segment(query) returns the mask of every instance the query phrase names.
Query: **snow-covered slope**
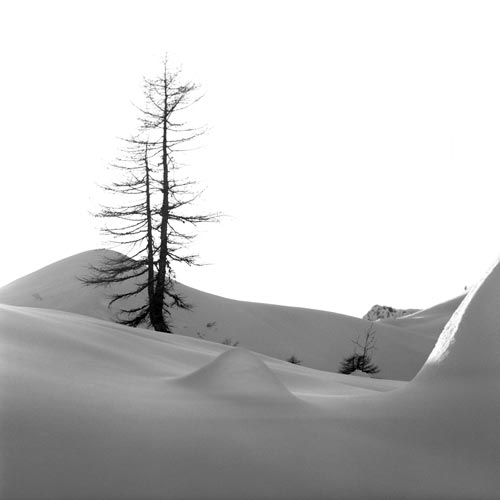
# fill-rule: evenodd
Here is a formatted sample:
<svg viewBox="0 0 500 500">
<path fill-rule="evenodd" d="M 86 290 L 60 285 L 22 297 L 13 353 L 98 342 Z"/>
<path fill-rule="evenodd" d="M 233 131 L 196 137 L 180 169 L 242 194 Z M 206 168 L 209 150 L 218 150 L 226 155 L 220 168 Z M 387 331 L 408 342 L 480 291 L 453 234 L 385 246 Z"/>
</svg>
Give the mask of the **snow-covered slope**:
<svg viewBox="0 0 500 500">
<path fill-rule="evenodd" d="M 390 319 L 382 320 L 381 322 L 388 325 L 397 325 L 398 327 L 407 328 L 414 330 L 419 331 L 423 334 L 433 334 L 433 332 L 441 332 L 448 321 L 464 299 L 465 295 L 464 294 L 427 309 L 421 310 L 410 315 L 394 319 Z"/>
<path fill-rule="evenodd" d="M 307 366 L 328 371 L 336 371 L 342 358 L 352 352 L 352 340 L 363 334 L 370 324 L 364 320 L 330 312 L 238 301 L 217 296 L 178 284 L 179 290 L 194 306 L 194 311 L 175 311 L 173 316 L 176 333 L 193 337 L 199 335 L 211 341 L 219 342 L 230 339 L 245 348 L 282 359 L 295 355 Z M 117 307 L 108 308 L 107 296 L 112 290 L 104 288 L 84 287 L 76 277 L 87 275 L 89 264 L 96 264 L 110 251 L 94 250 L 67 258 L 17 280 L 0 289 L 0 303 L 60 310 L 86 315 L 101 319 L 112 320 L 116 315 Z M 432 349 L 444 323 L 452 312 L 447 310 L 436 323 L 416 320 L 410 323 L 379 322 L 376 326 L 377 350 L 374 355 L 374 361 L 380 368 L 379 377 L 400 380 L 410 380 L 419 370 Z M 121 285 L 114 290 L 124 291 L 128 285 Z"/>
<path fill-rule="evenodd" d="M 156 500 L 250 499 L 254 500 L 407 499 L 497 499 L 500 488 L 499 462 L 500 375 L 500 265 L 461 303 L 422 370 L 411 383 L 394 382 L 319 372 L 257 354 L 193 338 L 124 327 L 113 323 L 62 311 L 0 305 L 0 457 L 1 462 L 0 495 L 1 500 L 95 500 L 99 499 Z"/>
</svg>

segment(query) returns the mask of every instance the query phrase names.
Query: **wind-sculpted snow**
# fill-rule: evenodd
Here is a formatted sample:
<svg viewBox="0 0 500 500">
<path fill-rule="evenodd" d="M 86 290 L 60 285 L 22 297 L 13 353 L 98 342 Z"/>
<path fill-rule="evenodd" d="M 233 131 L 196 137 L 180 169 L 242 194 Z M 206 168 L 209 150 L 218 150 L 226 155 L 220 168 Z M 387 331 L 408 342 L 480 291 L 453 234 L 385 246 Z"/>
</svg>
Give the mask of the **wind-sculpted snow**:
<svg viewBox="0 0 500 500">
<path fill-rule="evenodd" d="M 368 321 L 336 313 L 299 308 L 246 302 L 224 298 L 177 284 L 178 290 L 193 306 L 193 311 L 173 310 L 174 331 L 184 336 L 201 337 L 213 342 L 221 342 L 229 339 L 244 348 L 284 360 L 294 355 L 303 361 L 304 366 L 335 372 L 343 358 L 352 352 L 352 340 L 362 335 L 370 325 Z M 0 303 L 12 305 L 61 310 L 112 321 L 116 316 L 118 303 L 108 307 L 109 293 L 129 291 L 133 284 L 123 283 L 114 288 L 84 287 L 77 277 L 86 275 L 89 265 L 98 265 L 102 258 L 114 255 L 110 250 L 93 250 L 69 257 L 21 278 L 0 289 Z M 430 322 L 423 312 L 420 318 L 407 322 L 403 318 L 400 323 L 380 322 L 376 324 L 377 348 L 374 361 L 381 370 L 379 376 L 386 379 L 409 380 L 419 371 L 432 349 L 443 324 L 452 312 L 447 310 L 440 314 Z M 131 308 L 138 306 L 143 298 L 129 299 L 125 306 Z"/>
<path fill-rule="evenodd" d="M 276 401 L 298 401 L 265 363 L 254 354 L 242 348 L 234 348 L 228 350 L 209 363 L 190 374 L 177 380 L 181 386 L 215 396 L 250 399 L 260 399 Z"/>
<path fill-rule="evenodd" d="M 413 382 L 405 383 L 321 372 L 242 349 L 193 338 L 128 328 L 106 321 L 62 311 L 0 305 L 0 500 L 235 500 L 330 500 L 334 499 L 494 500 L 500 490 L 499 462 L 500 378 L 500 266 L 496 266 L 467 296 L 449 322 L 426 364 Z M 290 312 L 276 306 L 250 305 L 217 297 L 210 307 L 235 307 L 234 317 L 251 318 L 245 326 L 257 337 L 275 334 L 285 340 L 279 325 L 326 323 L 333 317 L 299 309 Z M 43 280 L 38 277 L 7 288 L 21 297 L 31 285 L 38 283 L 41 298 L 56 300 L 57 284 L 45 270 Z M 436 325 L 453 306 L 453 302 L 398 321 L 414 324 L 419 318 Z M 413 352 L 402 347 L 423 337 L 412 335 L 393 336 L 384 329 L 380 349 L 391 339 L 392 353 Z M 74 287 L 59 274 L 59 282 L 73 307 Z M 321 340 L 319 348 L 324 350 L 328 336 L 304 337 L 309 344 Z M 72 268 L 71 260 L 64 264 L 68 277 Z"/>
<path fill-rule="evenodd" d="M 500 380 L 500 263 L 496 263 L 483 279 L 471 290 L 454 313 L 445 327 L 427 361 L 416 379 L 417 383 L 436 383 L 440 380 L 450 378 L 456 380 L 463 378 L 468 380 L 477 379 L 481 385 L 487 379 L 493 379 Z"/>
<path fill-rule="evenodd" d="M 388 500 L 491 500 L 498 498 L 500 443 L 499 432 L 498 307 L 500 272 L 497 268 L 472 292 L 451 321 L 428 363 L 412 383 L 399 383 L 320 372 L 250 352 L 200 340 L 130 328 L 72 313 L 23 307 L 0 306 L 0 500 L 237 500 L 333 500 L 383 499 Z"/>
<path fill-rule="evenodd" d="M 417 376 L 402 390 L 391 394 L 391 407 L 395 414 L 401 415 L 401 422 L 407 422 L 409 426 L 419 426 L 410 432 L 419 438 L 420 446 L 431 448 L 444 455 L 449 455 L 452 462 L 468 462 L 473 467 L 483 466 L 484 476 L 483 485 L 470 498 L 494 498 L 499 494 L 494 492 L 494 488 L 500 488 L 500 478 L 496 472 L 500 459 L 500 435 L 498 428 L 500 413 L 500 263 L 497 263 L 477 285 L 472 288 L 448 322 L 427 361 Z"/>
</svg>

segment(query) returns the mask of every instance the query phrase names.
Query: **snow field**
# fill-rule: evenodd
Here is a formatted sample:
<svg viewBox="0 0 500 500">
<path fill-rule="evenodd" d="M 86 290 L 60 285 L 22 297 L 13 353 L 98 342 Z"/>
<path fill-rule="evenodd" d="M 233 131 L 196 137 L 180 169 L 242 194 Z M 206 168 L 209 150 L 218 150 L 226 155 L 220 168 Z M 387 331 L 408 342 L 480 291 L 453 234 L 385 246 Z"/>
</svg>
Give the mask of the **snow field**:
<svg viewBox="0 0 500 500">
<path fill-rule="evenodd" d="M 142 329 L 130 329 L 107 321 L 69 312 L 7 305 L 0 306 L 0 435 L 2 467 L 1 500 L 193 499 L 311 500 L 352 499 L 496 499 L 499 491 L 500 436 L 496 429 L 500 413 L 499 377 L 500 373 L 500 265 L 496 265 L 458 307 L 424 366 L 410 383 L 340 375 L 313 370 L 249 351 L 189 337 L 165 335 Z"/>
</svg>

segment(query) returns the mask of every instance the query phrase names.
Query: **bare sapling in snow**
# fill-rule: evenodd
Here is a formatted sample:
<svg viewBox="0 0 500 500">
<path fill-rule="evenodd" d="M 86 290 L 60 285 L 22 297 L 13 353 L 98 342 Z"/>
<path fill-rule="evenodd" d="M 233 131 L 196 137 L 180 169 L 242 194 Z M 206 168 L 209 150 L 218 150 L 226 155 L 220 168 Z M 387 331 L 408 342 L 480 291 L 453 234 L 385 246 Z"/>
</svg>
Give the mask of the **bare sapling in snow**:
<svg viewBox="0 0 500 500">
<path fill-rule="evenodd" d="M 193 146 L 193 142 L 204 133 L 204 128 L 189 127 L 183 120 L 183 115 L 190 106 L 199 100 L 196 84 L 182 81 L 180 72 L 170 70 L 165 57 L 159 77 L 144 80 L 144 105 L 138 108 L 140 125 L 136 135 L 125 141 L 124 156 L 113 165 L 120 175 L 120 180 L 104 187 L 118 202 L 110 206 L 104 206 L 97 216 L 111 222 L 103 227 L 103 233 L 125 248 L 124 255 L 119 254 L 108 257 L 99 265 L 91 267 L 91 274 L 80 279 L 87 285 L 110 285 L 129 282 L 130 286 L 123 291 L 110 294 L 110 305 L 137 296 L 140 302 L 120 310 L 118 322 L 129 326 L 150 325 L 157 331 L 172 332 L 171 315 L 172 308 L 191 309 L 190 303 L 175 288 L 175 268 L 179 265 L 199 265 L 198 256 L 189 252 L 188 245 L 196 235 L 194 230 L 200 223 L 216 221 L 219 214 L 211 213 L 199 214 L 194 205 L 200 194 L 195 188 L 195 183 L 181 174 L 181 158 Z"/>
<path fill-rule="evenodd" d="M 372 361 L 372 353 L 376 348 L 375 327 L 372 322 L 366 330 L 362 338 L 358 335 L 357 339 L 352 341 L 354 345 L 354 350 L 352 354 L 346 357 L 340 362 L 339 373 L 346 374 L 350 374 L 357 371 L 371 375 L 377 374 L 380 370 Z"/>
</svg>

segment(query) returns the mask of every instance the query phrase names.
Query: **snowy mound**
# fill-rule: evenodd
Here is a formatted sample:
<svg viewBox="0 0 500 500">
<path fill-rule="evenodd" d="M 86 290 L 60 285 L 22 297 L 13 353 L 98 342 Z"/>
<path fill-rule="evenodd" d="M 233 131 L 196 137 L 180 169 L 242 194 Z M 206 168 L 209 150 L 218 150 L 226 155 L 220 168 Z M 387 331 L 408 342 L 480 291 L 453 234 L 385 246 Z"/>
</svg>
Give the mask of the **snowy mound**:
<svg viewBox="0 0 500 500">
<path fill-rule="evenodd" d="M 185 387 L 202 391 L 206 394 L 250 398 L 261 398 L 277 400 L 290 399 L 296 399 L 264 362 L 251 352 L 241 348 L 233 348 L 224 352 L 208 364 L 188 375 L 176 381 Z"/>
<path fill-rule="evenodd" d="M 473 288 L 462 302 L 445 327 L 427 361 L 414 382 L 422 384 L 435 383 L 441 381 L 453 380 L 482 381 L 493 381 L 497 384 L 500 379 L 500 263 L 497 263 L 489 272 L 486 277 Z"/>
<path fill-rule="evenodd" d="M 121 293 L 125 292 L 131 284 L 126 285 L 120 284 L 114 285 L 112 290 L 108 288 L 98 288 L 83 285 L 78 279 L 89 275 L 89 265 L 97 265 L 105 259 L 120 254 L 109 250 L 91 250 L 63 259 L 18 279 L 0 289 L 0 303 L 18 306 L 24 306 L 59 310 L 81 314 L 107 320 L 113 320 L 118 310 L 117 306 L 108 307 L 110 292 Z M 128 306 L 135 305 L 133 301 Z"/>
</svg>

